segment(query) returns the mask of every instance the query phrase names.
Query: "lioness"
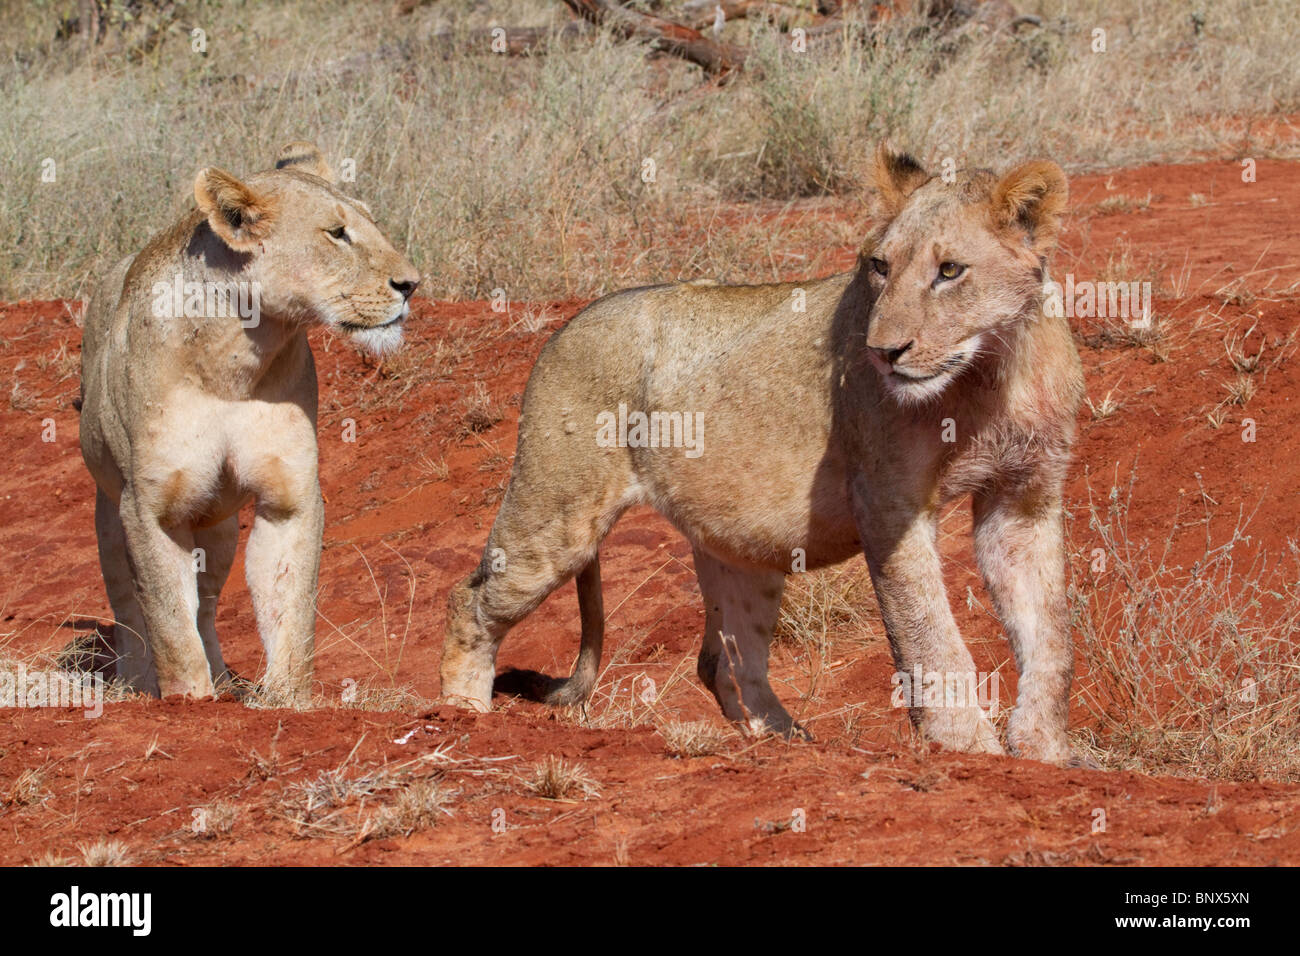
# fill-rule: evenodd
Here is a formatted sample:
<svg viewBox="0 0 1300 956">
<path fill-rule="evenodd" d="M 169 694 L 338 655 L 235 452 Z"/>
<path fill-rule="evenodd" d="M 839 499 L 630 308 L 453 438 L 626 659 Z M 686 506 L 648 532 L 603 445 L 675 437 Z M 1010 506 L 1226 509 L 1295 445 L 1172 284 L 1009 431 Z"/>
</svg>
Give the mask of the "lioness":
<svg viewBox="0 0 1300 956">
<path fill-rule="evenodd" d="M 582 624 L 581 648 L 571 678 L 550 682 L 542 696 L 552 703 L 574 703 L 589 696 L 598 671 L 604 629 L 597 546 L 628 506 L 651 504 L 689 538 L 707 616 L 697 672 L 729 718 L 759 730 L 799 731 L 769 685 L 766 660 L 787 573 L 865 554 L 897 668 L 904 673 L 971 675 L 975 668 L 947 603 L 935 533 L 941 506 L 960 495 L 973 494 L 975 550 L 985 581 L 1011 643 L 1019 673 L 1018 700 L 1007 729 L 1013 753 L 1059 764 L 1072 759 L 1066 736 L 1072 662 L 1064 572 L 1061 490 L 1083 387 L 1080 363 L 1065 320 L 1044 315 L 1043 288 L 1068 194 L 1064 173 L 1051 162 L 1029 162 L 999 178 L 986 170 L 963 171 L 951 182 L 929 176 L 914 159 L 881 147 L 875 163 L 876 224 L 850 273 L 805 283 L 731 287 L 688 283 L 623 291 L 592 303 L 546 344 L 527 384 L 511 481 L 477 570 L 451 593 L 441 675 L 446 700 L 488 709 L 498 648 L 508 629 L 576 573 Z M 911 716 L 929 738 L 957 751 L 1002 753 L 992 722 L 974 706 L 911 708 Z M 643 426 L 624 441 L 596 440 L 612 414 L 631 423 L 633 412 L 659 417 L 660 448 Z M 664 447 L 662 431 L 674 414 L 695 422 L 694 448 Z"/>
<path fill-rule="evenodd" d="M 257 515 L 247 544 L 246 574 L 267 659 L 264 688 L 277 699 L 297 705 L 309 700 L 314 648 L 315 598 L 324 514 L 317 469 L 317 383 L 306 331 L 312 322 L 323 322 L 379 352 L 397 346 L 420 273 L 385 238 L 364 206 L 337 190 L 321 154 L 309 143 L 291 143 L 282 150 L 274 169 L 241 180 L 215 167 L 200 170 L 193 185 L 197 207 L 110 271 L 87 308 L 83 341 L 81 443 L 83 458 L 97 484 L 95 521 L 102 572 L 115 619 L 112 635 L 117 675 L 133 688 L 157 695 L 209 696 L 230 679 L 215 631 L 215 605 L 236 553 L 239 507 L 255 498 Z"/>
</svg>

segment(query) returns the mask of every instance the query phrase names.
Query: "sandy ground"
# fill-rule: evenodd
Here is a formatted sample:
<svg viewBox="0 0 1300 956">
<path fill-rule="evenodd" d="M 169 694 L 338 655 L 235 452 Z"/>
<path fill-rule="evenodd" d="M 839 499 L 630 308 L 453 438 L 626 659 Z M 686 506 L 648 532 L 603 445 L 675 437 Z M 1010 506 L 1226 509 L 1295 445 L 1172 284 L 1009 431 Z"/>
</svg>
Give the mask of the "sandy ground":
<svg viewBox="0 0 1300 956">
<path fill-rule="evenodd" d="M 7 709 L 0 719 L 0 798 L 38 774 L 28 802 L 0 801 L 0 864 L 82 856 L 79 847 L 116 839 L 134 863 L 891 864 L 1264 864 L 1300 862 L 1300 786 L 1060 769 L 1027 761 L 945 754 L 920 746 L 888 697 L 892 662 L 867 589 L 858 588 L 869 626 L 842 630 L 826 659 L 790 643 L 773 648 L 774 686 L 816 737 L 815 743 L 727 740 L 719 754 L 673 758 L 658 728 L 668 721 L 703 720 L 725 731 L 713 701 L 693 675 L 703 618 L 686 542 L 652 511 L 630 512 L 606 541 L 601 555 L 608 623 L 605 676 L 585 716 L 499 696 L 495 713 L 477 716 L 434 705 L 447 590 L 474 567 L 509 474 L 522 389 L 539 348 L 583 303 L 534 303 L 497 314 L 487 303 L 418 302 L 405 351 L 380 368 L 324 333 L 313 333 L 321 390 L 320 459 L 327 513 L 317 633 L 317 710 L 253 710 L 235 702 L 117 702 L 95 721 L 68 710 Z M 1257 546 L 1279 553 L 1295 533 L 1300 475 L 1300 362 L 1282 357 L 1300 305 L 1285 289 L 1300 278 L 1299 166 L 1264 161 L 1249 185 L 1233 163 L 1133 169 L 1077 179 L 1056 274 L 1153 276 L 1168 347 L 1162 356 L 1106 341 L 1097 323 L 1076 323 L 1091 399 L 1119 398 L 1119 411 L 1099 419 L 1085 406 L 1068 491 L 1073 547 L 1090 551 L 1086 503 L 1136 475 L 1129 529 L 1134 540 L 1165 541 L 1186 565 L 1246 509 Z M 74 302 L 26 302 L 0 307 L 0 365 L 10 397 L 0 413 L 0 648 L 13 657 L 54 651 L 110 618 L 95 555 L 92 483 L 79 458 L 75 398 L 80 337 Z M 942 538 L 953 607 L 980 669 L 1000 668 L 1009 700 L 1015 671 L 974 569 L 965 504 L 945 517 Z M 566 672 L 577 646 L 577 604 L 569 583 L 512 634 L 501 652 L 501 666 Z M 237 563 L 218 613 L 228 662 L 253 677 L 263 663 L 247 591 Z M 1246 407 L 1226 406 L 1218 429 L 1206 422 L 1232 377 L 1223 337 L 1249 331 L 1248 352 L 1263 344 L 1271 365 Z M 374 822 L 419 780 L 436 782 L 446 801 L 409 835 L 383 835 Z M 525 783 L 548 756 L 581 765 L 589 786 L 559 800 L 539 797 Z M 369 776 L 382 783 L 331 805 L 305 784 Z M 480 382 L 501 420 L 477 431 L 467 425 L 466 402 Z M 234 808 L 233 825 L 195 826 L 213 806 Z M 840 204 L 809 203 L 798 213 L 853 218 Z M 387 712 L 353 707 L 388 695 L 399 708 Z M 1242 443 L 1243 418 L 1255 420 L 1259 440 Z M 1093 725 L 1085 707 L 1074 706 L 1077 727 Z M 345 419 L 356 420 L 356 442 L 344 442 Z M 848 268 L 854 247 L 846 243 L 835 258 Z M 1219 292 L 1235 281 L 1255 296 Z"/>
</svg>

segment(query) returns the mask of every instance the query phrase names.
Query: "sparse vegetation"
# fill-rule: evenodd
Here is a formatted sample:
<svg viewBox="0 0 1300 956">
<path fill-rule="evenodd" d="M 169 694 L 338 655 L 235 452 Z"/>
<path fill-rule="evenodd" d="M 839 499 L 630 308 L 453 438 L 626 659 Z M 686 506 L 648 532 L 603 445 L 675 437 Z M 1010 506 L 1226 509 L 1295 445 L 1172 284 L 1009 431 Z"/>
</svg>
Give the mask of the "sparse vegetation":
<svg viewBox="0 0 1300 956">
<path fill-rule="evenodd" d="M 102 838 L 93 842 L 77 844 L 77 848 L 81 855 L 83 865 L 90 867 L 118 867 L 130 865 L 133 861 L 127 845 L 120 840 L 108 838 Z"/>
<path fill-rule="evenodd" d="M 483 381 L 479 380 L 474 382 L 472 390 L 461 400 L 459 408 L 459 425 L 461 438 L 484 432 L 503 419 L 503 411 L 500 406 L 492 397 Z"/>
<path fill-rule="evenodd" d="M 861 643 L 878 631 L 878 614 L 869 575 L 863 562 L 854 561 L 817 571 L 789 575 L 773 641 L 823 657 L 829 653 L 831 640 L 839 631 L 852 636 L 848 639 Z"/>
<path fill-rule="evenodd" d="M 199 840 L 213 840 L 230 836 L 234 829 L 239 816 L 238 807 L 227 800 L 218 799 L 195 809 L 192 815 L 191 833 Z"/>
<path fill-rule="evenodd" d="M 697 757 L 717 754 L 725 750 L 734 733 L 713 722 L 705 721 L 669 721 L 659 726 L 659 731 L 664 741 L 666 751 L 671 755 L 677 757 Z"/>
<path fill-rule="evenodd" d="M 38 806 L 46 801 L 49 796 L 46 786 L 46 774 L 44 768 L 25 768 L 18 775 L 0 800 L 0 807 L 14 808 Z"/>
<path fill-rule="evenodd" d="M 1228 403 L 1245 407 L 1253 397 L 1257 388 L 1255 380 L 1247 374 L 1239 374 L 1235 379 L 1223 385 L 1228 393 Z"/>
<path fill-rule="evenodd" d="M 534 767 L 529 775 L 525 776 L 522 782 L 525 789 L 538 796 L 552 800 L 584 799 L 599 795 L 598 787 L 581 764 L 568 762 L 561 758 L 549 756 Z"/>
<path fill-rule="evenodd" d="M 416 830 L 433 824 L 451 797 L 438 781 L 438 775 L 420 776 L 384 768 L 367 771 L 349 771 L 345 765 L 288 786 L 280 812 L 293 824 L 297 836 L 351 838 L 358 842 L 398 835 L 408 835 Z"/>
<path fill-rule="evenodd" d="M 0 248 L 0 299 L 82 294 L 88 280 L 191 204 L 189 182 L 197 168 L 214 163 L 240 173 L 266 164 L 285 139 L 311 134 L 335 163 L 355 162 L 355 187 L 430 277 L 430 295 L 484 298 L 500 288 L 517 301 L 599 293 L 641 282 L 709 275 L 740 281 L 828 272 L 825 258 L 777 259 L 765 217 L 733 205 L 738 198 L 787 200 L 826 193 L 857 201 L 871 147 L 888 135 L 930 164 L 993 165 L 1036 154 L 1054 155 L 1071 169 L 1185 158 L 1239 142 L 1236 118 L 1266 110 L 1283 117 L 1300 106 L 1300 78 L 1290 66 L 1297 11 L 1284 0 L 1204 5 L 1195 19 L 1175 0 L 1155 0 L 1115 16 L 1054 0 L 1026 0 L 1021 9 L 1039 15 L 1043 26 L 1022 31 L 935 30 L 916 13 L 896 15 L 873 30 L 861 24 L 871 4 L 846 12 L 848 39 L 800 54 L 764 19 L 730 21 L 723 37 L 751 48 L 755 65 L 720 88 L 702 86 L 700 69 L 676 59 L 648 59 L 643 47 L 603 37 L 553 40 L 544 56 L 485 56 L 471 31 L 502 25 L 558 29 L 571 19 L 557 0 L 485 0 L 473 4 L 423 3 L 402 17 L 390 5 L 314 0 L 282 7 L 223 0 L 186 0 L 131 23 L 107 23 L 108 38 L 96 46 L 61 25 L 73 3 L 42 2 L 11 11 L 0 47 L 0 199 L 0 228 L 23 239 Z M 1296 156 L 1295 140 L 1252 129 L 1251 156 Z M 822 224 L 784 234 L 782 243 L 817 250 Z M 1111 43 L 1104 57 L 1090 53 L 1091 30 L 1109 26 Z M 195 52 L 189 32 L 198 23 L 206 28 L 206 50 Z M 1101 201 L 1104 211 L 1147 201 L 1123 196 Z"/>
<path fill-rule="evenodd" d="M 1079 697 L 1098 728 L 1081 741 L 1105 767 L 1224 779 L 1300 781 L 1300 674 L 1294 666 L 1294 636 L 1300 629 L 1300 591 L 1296 585 L 1300 551 L 1271 558 L 1253 547 L 1246 533 L 1251 515 L 1242 513 L 1221 540 L 1211 540 L 1208 523 L 1204 545 L 1190 568 L 1176 562 L 1176 531 L 1171 531 L 1163 544 L 1132 540 L 1127 526 L 1133 483 L 1126 490 L 1115 486 L 1104 502 L 1090 504 L 1087 529 L 1104 554 L 1104 571 L 1096 572 L 1094 564 L 1074 575 L 1075 620 L 1084 667 Z"/>
<path fill-rule="evenodd" d="M 1113 396 L 1114 389 L 1107 390 L 1106 396 L 1096 403 L 1089 397 L 1085 397 L 1085 401 L 1091 412 L 1091 416 L 1094 421 L 1102 421 L 1110 418 L 1122 407 L 1122 403 Z"/>
<path fill-rule="evenodd" d="M 1145 196 L 1136 197 L 1125 194 L 1118 194 L 1099 201 L 1092 208 L 1092 214 L 1101 216 L 1117 214 L 1124 214 L 1149 209 L 1153 196 L 1149 191 Z"/>
</svg>

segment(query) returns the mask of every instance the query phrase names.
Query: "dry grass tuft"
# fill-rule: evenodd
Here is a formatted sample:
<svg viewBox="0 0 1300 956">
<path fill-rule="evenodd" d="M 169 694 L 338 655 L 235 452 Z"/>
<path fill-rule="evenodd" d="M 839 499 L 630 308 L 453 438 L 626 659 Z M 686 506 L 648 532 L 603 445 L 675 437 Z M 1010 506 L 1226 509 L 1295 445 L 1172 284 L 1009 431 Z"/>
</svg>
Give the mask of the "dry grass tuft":
<svg viewBox="0 0 1300 956">
<path fill-rule="evenodd" d="M 829 653 L 832 637 L 842 631 L 848 639 L 862 641 L 872 632 L 878 619 L 874 593 L 865 564 L 855 561 L 843 565 L 789 576 L 774 636 L 775 643 L 807 651 L 821 657 Z"/>
<path fill-rule="evenodd" d="M 65 856 L 59 854 L 55 851 L 51 850 L 47 850 L 24 865 L 42 868 L 65 867 L 74 866 L 74 862 Z"/>
<path fill-rule="evenodd" d="M 44 768 L 25 768 L 18 775 L 0 801 L 0 806 L 14 808 L 41 806 L 50 796 L 46 786 L 46 772 Z"/>
<path fill-rule="evenodd" d="M 121 841 L 114 839 L 102 838 L 92 843 L 82 843 L 77 845 L 77 849 L 81 853 L 83 866 L 91 867 L 120 867 L 130 865 L 132 860 L 128 847 Z"/>
<path fill-rule="evenodd" d="M 1107 391 L 1105 397 L 1095 404 L 1090 397 L 1085 397 L 1085 401 L 1089 408 L 1093 421 L 1102 421 L 1111 417 L 1122 408 L 1122 404 L 1118 399 L 1113 398 L 1113 389 Z"/>
<path fill-rule="evenodd" d="M 1228 394 L 1227 403 L 1235 405 L 1245 407 L 1256 393 L 1257 387 L 1255 380 L 1247 374 L 1240 374 L 1233 380 L 1223 384 Z"/>
<path fill-rule="evenodd" d="M 201 840 L 212 840 L 229 836 L 233 831 L 240 814 L 236 805 L 228 801 L 217 799 L 203 806 L 194 809 L 190 830 L 194 837 Z"/>
<path fill-rule="evenodd" d="M 436 779 L 418 779 L 399 789 L 394 804 L 379 808 L 367 821 L 368 829 L 363 825 L 366 837 L 372 839 L 383 839 L 399 836 L 406 837 L 417 831 L 434 826 L 442 816 L 447 815 L 446 805 L 452 800 L 452 794 Z"/>
<path fill-rule="evenodd" d="M 463 766 L 476 763 L 473 758 L 453 758 L 442 749 L 399 765 L 350 770 L 349 766 L 361 741 L 337 768 L 318 772 L 316 776 L 288 784 L 276 812 L 291 824 L 297 837 L 347 839 L 351 847 L 369 840 L 406 836 L 434 825 L 442 816 L 451 814 L 447 807 L 455 795 L 445 781 L 446 774 L 456 769 L 470 774 L 505 773 L 501 771 Z M 440 765 L 431 770 L 427 765 L 432 762 Z"/>
<path fill-rule="evenodd" d="M 502 420 L 504 413 L 499 403 L 493 399 L 483 381 L 477 380 L 474 384 L 472 391 L 461 399 L 458 405 L 458 419 L 457 432 L 460 439 L 486 431 Z"/>
<path fill-rule="evenodd" d="M 599 795 L 599 788 L 581 764 L 567 762 L 561 758 L 550 756 L 535 766 L 530 774 L 524 777 L 522 783 L 526 790 L 545 799 L 557 800 L 584 799 Z"/>
<path fill-rule="evenodd" d="M 1300 781 L 1300 672 L 1295 665 L 1295 635 L 1300 629 L 1300 548 L 1274 559 L 1248 545 L 1248 515 L 1239 515 L 1228 539 L 1215 544 L 1207 532 L 1202 554 L 1189 569 L 1173 563 L 1174 531 L 1161 548 L 1130 540 L 1127 519 L 1133 484 L 1124 497 L 1116 486 L 1103 505 L 1089 502 L 1089 530 L 1105 555 L 1105 571 L 1076 570 L 1073 583 L 1074 615 L 1086 675 L 1079 696 L 1097 723 L 1097 732 L 1082 742 L 1105 768 L 1238 780 Z"/>
<path fill-rule="evenodd" d="M 659 732 L 664 741 L 666 751 L 673 757 L 695 757 L 715 755 L 724 751 L 735 735 L 714 723 L 706 721 L 669 721 L 659 726 Z"/>
</svg>

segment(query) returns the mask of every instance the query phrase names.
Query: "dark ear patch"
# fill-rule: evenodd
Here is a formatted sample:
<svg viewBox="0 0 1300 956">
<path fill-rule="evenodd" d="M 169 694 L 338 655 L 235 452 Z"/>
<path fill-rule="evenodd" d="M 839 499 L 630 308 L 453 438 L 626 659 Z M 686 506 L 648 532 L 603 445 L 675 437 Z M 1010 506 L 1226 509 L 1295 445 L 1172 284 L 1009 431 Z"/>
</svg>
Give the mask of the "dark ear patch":
<svg viewBox="0 0 1300 956">
<path fill-rule="evenodd" d="M 318 177 L 328 182 L 334 182 L 332 173 L 319 150 L 313 143 L 306 141 L 294 141 L 281 148 L 275 163 L 275 169 L 292 168 Z"/>
<path fill-rule="evenodd" d="M 995 228 L 999 230 L 1023 230 L 1031 248 L 1040 258 L 1053 250 L 1058 239 L 1068 198 L 1068 182 L 1062 169 L 1051 161 L 1039 160 L 1025 163 L 1012 170 L 997 183 L 991 197 L 991 212 Z"/>
<path fill-rule="evenodd" d="M 879 216 L 892 219 L 899 213 L 912 193 L 931 178 L 917 161 L 911 155 L 893 150 L 888 144 L 882 143 L 877 149 L 872 174 L 872 184 L 875 196 L 875 213 Z"/>
<path fill-rule="evenodd" d="M 252 251 L 258 243 L 269 235 L 277 209 L 274 199 L 256 192 L 228 172 L 214 167 L 209 167 L 199 171 L 195 179 L 194 192 L 197 205 L 206 216 L 212 231 L 231 249 L 243 252 Z"/>
</svg>

